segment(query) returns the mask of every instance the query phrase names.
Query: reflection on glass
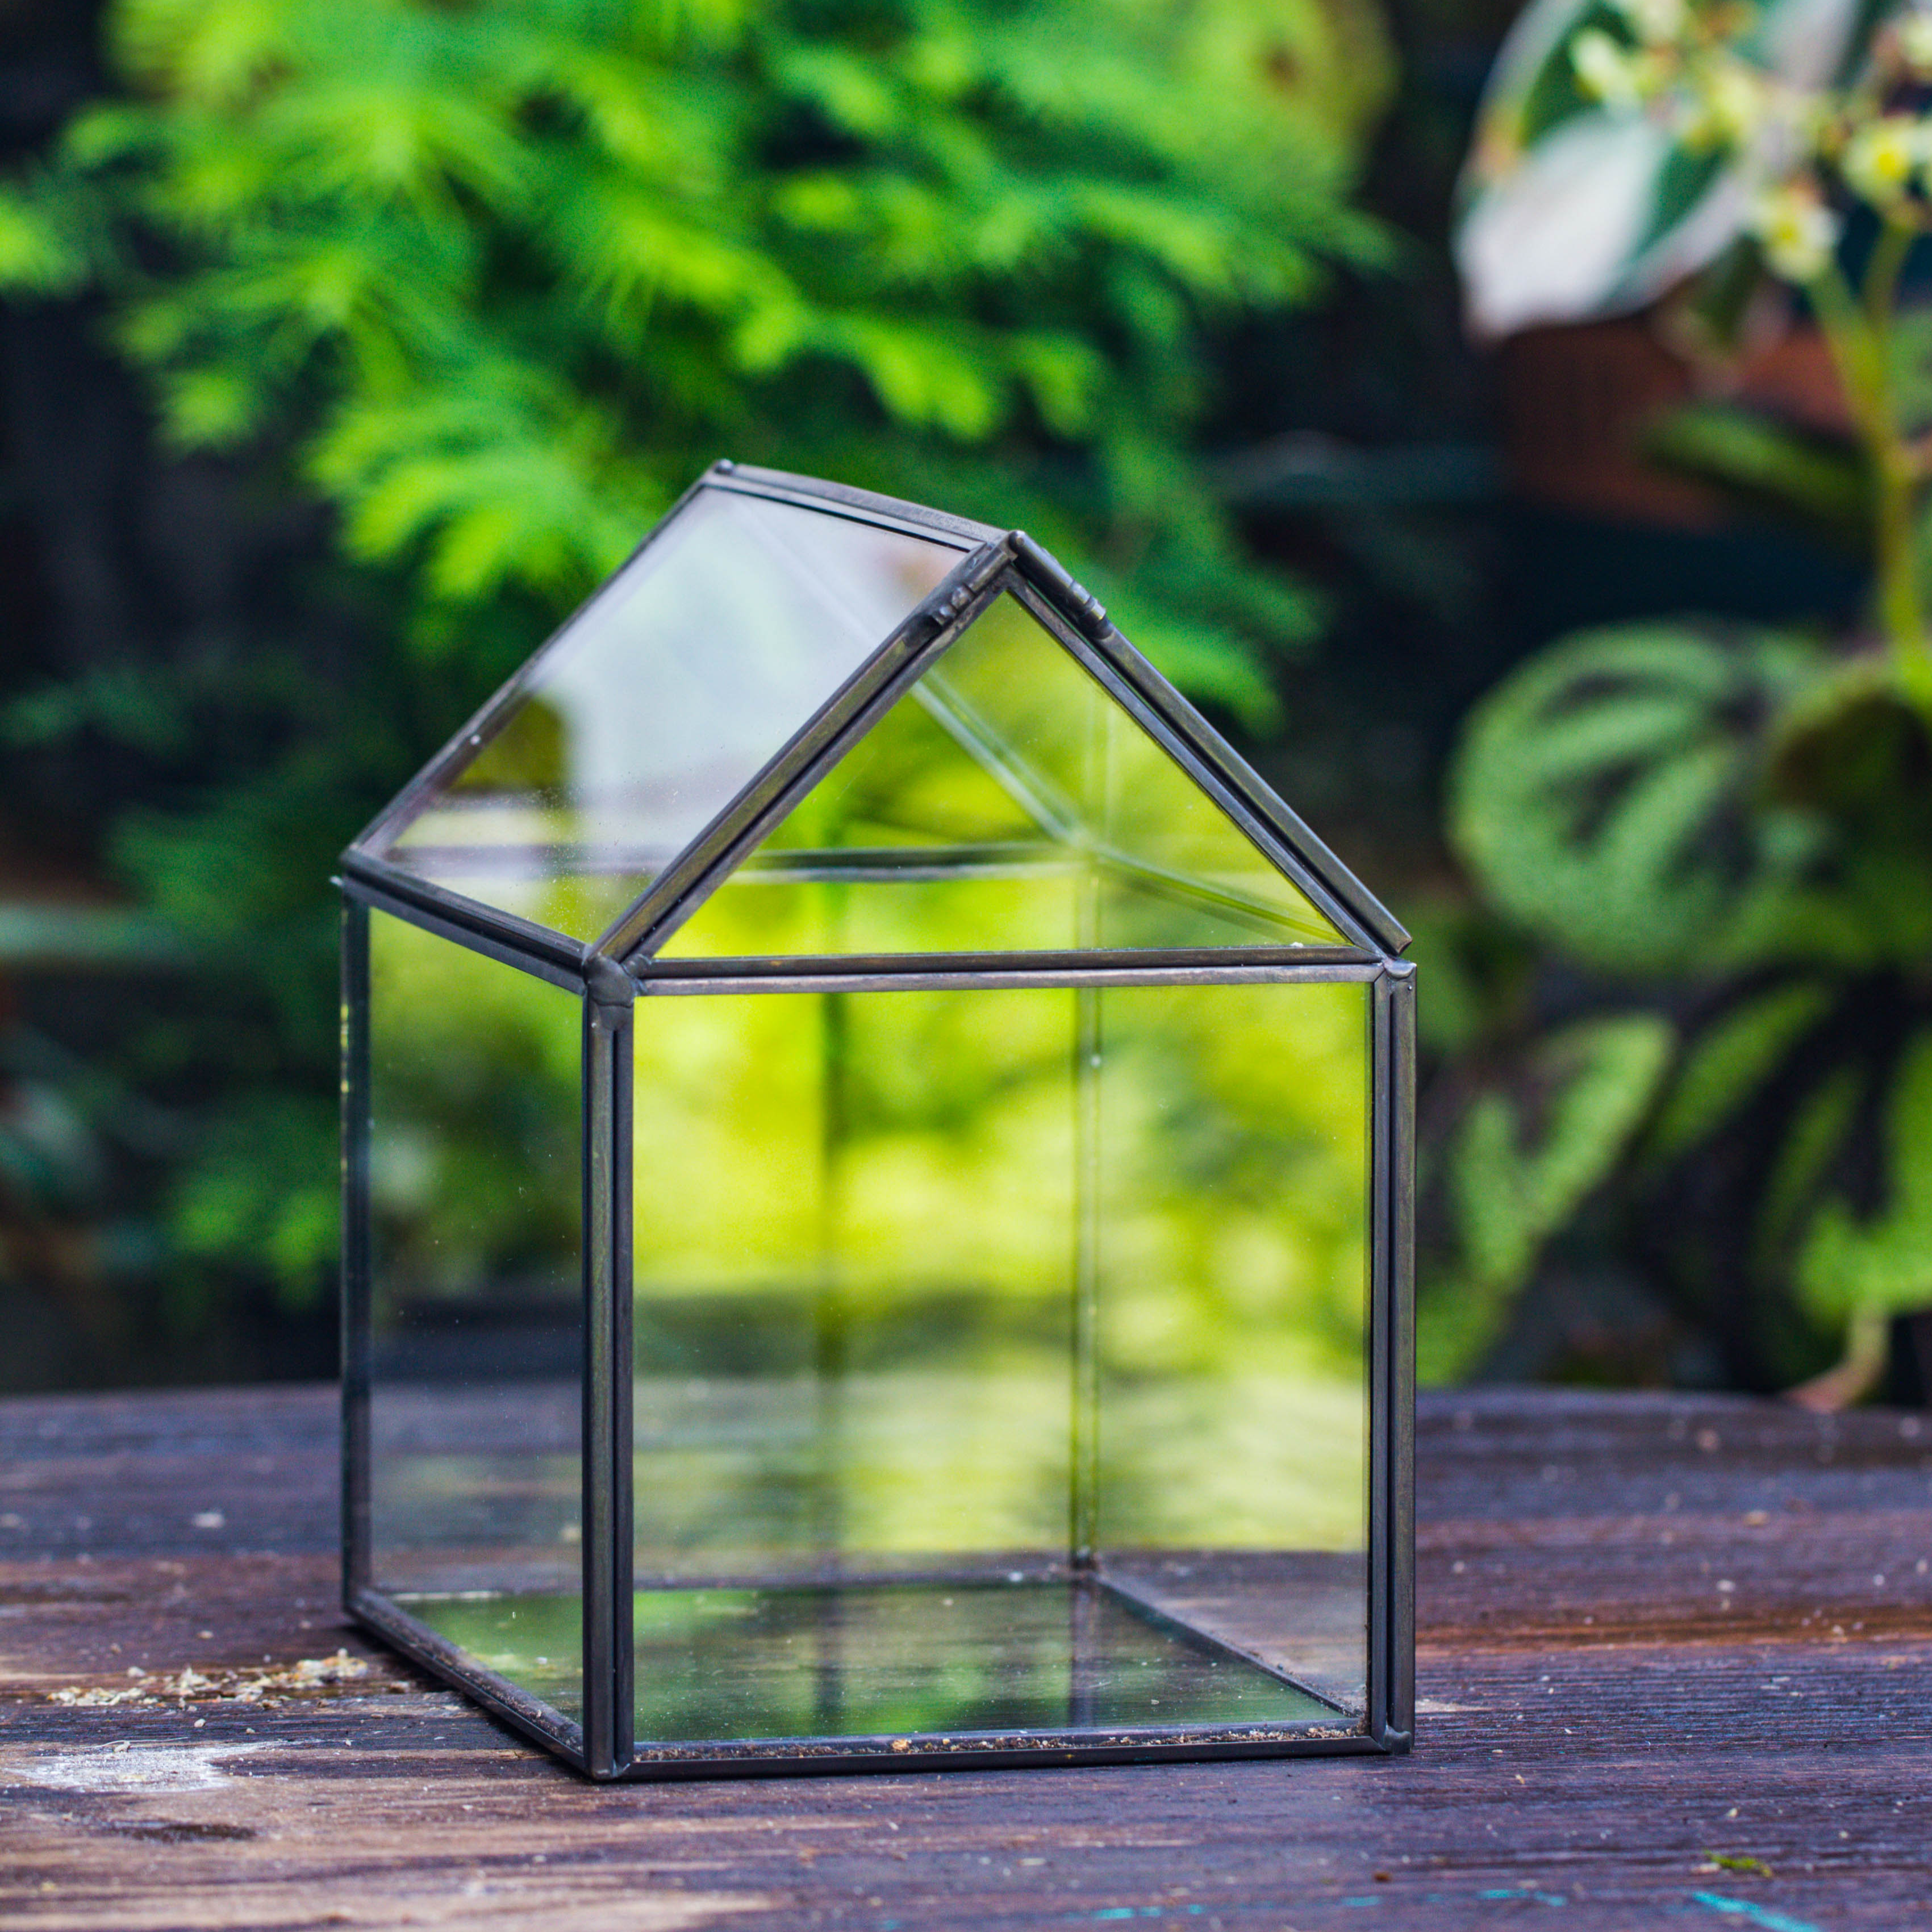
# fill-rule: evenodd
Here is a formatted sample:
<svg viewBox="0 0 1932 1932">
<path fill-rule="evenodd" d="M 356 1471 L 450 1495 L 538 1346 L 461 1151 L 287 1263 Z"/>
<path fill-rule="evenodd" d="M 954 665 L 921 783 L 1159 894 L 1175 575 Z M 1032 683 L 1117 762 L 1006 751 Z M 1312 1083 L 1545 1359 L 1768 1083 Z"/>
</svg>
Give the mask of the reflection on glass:
<svg viewBox="0 0 1932 1932">
<path fill-rule="evenodd" d="M 1365 1669 L 1363 1361 L 1366 1002 L 1362 986 L 1274 986 L 739 994 L 644 998 L 636 1012 L 635 1468 L 640 1737 L 664 1739 L 1044 1724 L 1096 1658 L 1148 1656 L 1173 1724 L 1220 1723 L 1231 1674 L 1204 1678 L 1169 1618 L 1321 1694 L 1320 1703 L 1257 1671 L 1248 1719 L 1289 1721 L 1360 1708 Z M 1155 1720 L 1100 1691 L 1076 1727 Z M 775 1661 L 788 1646 L 809 1664 L 788 1688 Z M 1105 1601 L 1084 1640 L 1068 1606 Z"/>
<path fill-rule="evenodd" d="M 580 1001 L 551 986 L 377 911 L 370 912 L 370 1206 L 373 1226 L 370 1444 L 371 1582 L 432 1628 L 446 1630 L 451 1605 L 469 1600 L 464 1616 L 574 1622 L 580 1585 Z M 581 1705 L 580 1650 L 560 1637 L 539 1645 L 494 1646 L 542 1656 L 520 1681 L 568 1715 Z"/>
<path fill-rule="evenodd" d="M 1327 1694 L 1359 1704 L 1366 1668 L 1367 1118 L 1369 988 L 1343 983 L 1108 988 L 1098 999 L 1095 1026 L 1101 1068 L 1091 1097 L 1101 1212 L 1096 1244 L 1097 1430 L 1095 1536 L 1104 1568 L 1174 1614 L 1207 1626 Z"/>
<path fill-rule="evenodd" d="M 532 667 L 520 700 L 489 737 L 390 835 L 389 860 L 470 897 L 584 940 L 596 937 L 781 749 L 960 559 L 958 548 L 760 498 L 707 488 L 620 572 Z"/>
<path fill-rule="evenodd" d="M 1343 936 L 1032 616 L 1010 596 L 1000 597 L 660 948 L 664 958 L 770 956 L 1343 945 Z"/>
<path fill-rule="evenodd" d="M 1048 992 L 647 998 L 635 1012 L 636 1570 L 640 1581 L 813 1574 L 861 1552 L 870 1560 L 957 1552 L 1064 1551 L 1067 1517 L 1066 1366 L 1072 1350 L 1072 993 Z"/>
<path fill-rule="evenodd" d="M 1272 1724 L 1336 1724 L 1337 1708 L 1222 1646 L 1180 1629 L 1112 1588 L 1084 1581 L 965 1582 L 646 1591 L 636 1596 L 638 1732 L 644 1738 L 688 1742 L 893 1736 L 956 1736 L 1035 1730 L 1114 1730 Z M 561 1651 L 575 1632 L 576 1605 L 558 1600 L 547 1618 L 522 1605 L 516 1622 L 491 1604 L 452 1606 L 445 1632 L 512 1677 L 541 1676 L 540 1651 Z"/>
<path fill-rule="evenodd" d="M 580 1721 L 582 1698 L 582 1601 L 580 1591 L 487 1588 L 458 1592 L 396 1592 L 396 1600 L 401 1607 L 496 1676 L 521 1688 L 566 1717 Z"/>
</svg>

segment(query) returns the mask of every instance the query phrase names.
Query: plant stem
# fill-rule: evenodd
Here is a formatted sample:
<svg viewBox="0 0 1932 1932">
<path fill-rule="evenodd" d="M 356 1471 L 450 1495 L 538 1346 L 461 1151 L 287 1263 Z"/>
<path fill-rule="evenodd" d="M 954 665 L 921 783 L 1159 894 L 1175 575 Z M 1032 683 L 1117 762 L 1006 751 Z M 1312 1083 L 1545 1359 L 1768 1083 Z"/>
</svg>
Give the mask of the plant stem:
<svg viewBox="0 0 1932 1932">
<path fill-rule="evenodd" d="M 1874 459 L 1878 498 L 1876 523 L 1881 614 L 1901 680 L 1921 707 L 1932 714 L 1932 653 L 1928 648 L 1915 530 L 1918 481 L 1917 463 L 1905 445 L 1899 422 L 1893 340 L 1898 282 L 1916 234 L 1915 226 L 1888 218 L 1868 266 L 1864 291 L 1865 310 L 1874 346 Z"/>
<path fill-rule="evenodd" d="M 1876 1390 L 1884 1375 L 1888 1358 L 1888 1321 L 1883 1311 L 1862 1307 L 1853 1310 L 1849 1322 L 1845 1354 L 1833 1367 L 1786 1392 L 1787 1399 L 1816 1413 L 1835 1413 L 1853 1406 Z"/>
<path fill-rule="evenodd" d="M 1893 336 L 1899 278 L 1918 230 L 1910 221 L 1887 218 L 1866 266 L 1861 293 L 1856 296 L 1834 262 L 1810 285 L 1813 301 L 1870 464 L 1874 495 L 1874 544 L 1879 620 L 1898 677 L 1907 695 L 1932 720 L 1932 661 L 1917 552 L 1916 523 L 1921 478 L 1919 464 L 1901 433 L 1894 368 Z"/>
</svg>

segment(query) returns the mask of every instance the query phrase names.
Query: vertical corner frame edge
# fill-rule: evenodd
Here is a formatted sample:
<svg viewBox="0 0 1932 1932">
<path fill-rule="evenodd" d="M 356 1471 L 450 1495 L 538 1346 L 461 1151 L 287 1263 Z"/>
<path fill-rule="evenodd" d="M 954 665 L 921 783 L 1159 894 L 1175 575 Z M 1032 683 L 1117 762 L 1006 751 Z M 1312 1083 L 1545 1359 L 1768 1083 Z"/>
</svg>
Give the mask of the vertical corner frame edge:
<svg viewBox="0 0 1932 1932">
<path fill-rule="evenodd" d="M 358 895 L 344 891 L 341 912 L 340 1096 L 341 1246 L 339 1279 L 341 1391 L 340 1444 L 342 1595 L 346 1609 L 368 1584 L 370 1572 L 369 1462 L 368 1424 L 370 1324 L 368 1190 L 369 1090 L 368 907 Z"/>
<path fill-rule="evenodd" d="M 1389 958 L 1372 983 L 1371 1048 L 1370 1393 L 1370 1732 L 1390 1752 L 1405 1752 L 1412 1746 L 1414 1724 L 1414 1164 L 1415 965 L 1412 962 Z"/>
<path fill-rule="evenodd" d="M 583 1402 L 581 1433 L 584 1740 L 585 1769 L 594 1780 L 608 1780 L 625 1776 L 632 1764 L 634 1634 L 631 1609 L 632 1528 L 631 1364 L 632 1028 L 634 994 L 629 975 L 606 962 L 604 970 L 590 974 L 584 992 L 582 1076 Z"/>
</svg>

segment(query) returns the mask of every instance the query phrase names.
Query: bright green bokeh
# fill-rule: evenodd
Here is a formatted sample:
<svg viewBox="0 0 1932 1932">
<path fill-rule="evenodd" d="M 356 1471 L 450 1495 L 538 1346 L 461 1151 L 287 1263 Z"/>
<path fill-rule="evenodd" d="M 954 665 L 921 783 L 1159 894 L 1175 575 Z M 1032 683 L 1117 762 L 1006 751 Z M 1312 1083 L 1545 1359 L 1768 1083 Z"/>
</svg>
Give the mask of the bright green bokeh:
<svg viewBox="0 0 1932 1932">
<path fill-rule="evenodd" d="M 1344 946 L 1344 936 L 1012 596 L 1001 596 L 838 764 L 661 949 L 666 958 L 704 957 Z"/>
</svg>

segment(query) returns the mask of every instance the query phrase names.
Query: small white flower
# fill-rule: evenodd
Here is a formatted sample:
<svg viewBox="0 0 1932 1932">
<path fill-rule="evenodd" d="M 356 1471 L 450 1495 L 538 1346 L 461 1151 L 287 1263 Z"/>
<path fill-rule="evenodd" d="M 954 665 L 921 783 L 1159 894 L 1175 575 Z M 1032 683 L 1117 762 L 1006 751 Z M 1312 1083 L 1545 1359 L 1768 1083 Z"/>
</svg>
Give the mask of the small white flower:
<svg viewBox="0 0 1932 1932">
<path fill-rule="evenodd" d="M 1892 206 L 1903 198 L 1931 148 L 1925 124 L 1914 117 L 1894 113 L 1858 127 L 1847 141 L 1840 162 L 1840 171 L 1847 184 L 1864 200 L 1881 208 Z"/>
<path fill-rule="evenodd" d="M 1803 178 L 1761 194 L 1753 208 L 1750 226 L 1762 245 L 1766 262 L 1774 273 L 1789 281 L 1804 285 L 1816 279 L 1832 259 L 1840 232 L 1838 218 L 1824 204 L 1813 183 Z"/>
<path fill-rule="evenodd" d="M 1613 109 L 1627 109 L 1640 105 L 1646 95 L 1642 61 L 1602 30 L 1592 28 L 1578 34 L 1571 46 L 1571 60 L 1582 91 Z"/>
<path fill-rule="evenodd" d="M 1905 14 L 1897 26 L 1897 43 L 1901 58 L 1912 73 L 1921 78 L 1932 77 L 1932 11 L 1915 9 Z"/>
<path fill-rule="evenodd" d="M 1685 0 L 1613 0 L 1613 4 L 1641 42 L 1649 46 L 1666 46 L 1677 40 L 1683 32 L 1686 15 Z"/>
<path fill-rule="evenodd" d="M 1749 146 L 1767 125 L 1774 104 L 1772 87 L 1762 71 L 1736 59 L 1718 59 L 1699 64 L 1691 76 L 1695 104 L 1684 136 L 1691 144 L 1742 147 Z"/>
</svg>

